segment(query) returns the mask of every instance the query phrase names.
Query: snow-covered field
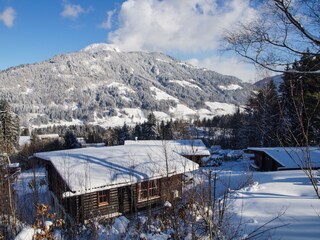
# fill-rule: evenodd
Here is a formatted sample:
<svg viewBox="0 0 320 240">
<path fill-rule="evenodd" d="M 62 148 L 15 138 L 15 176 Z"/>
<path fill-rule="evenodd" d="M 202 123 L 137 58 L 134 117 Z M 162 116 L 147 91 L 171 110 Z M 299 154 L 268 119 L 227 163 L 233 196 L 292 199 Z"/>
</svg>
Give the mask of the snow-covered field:
<svg viewBox="0 0 320 240">
<path fill-rule="evenodd" d="M 243 239 L 258 234 L 257 238 L 262 239 L 319 239 L 320 235 L 320 199 L 318 199 L 313 188 L 304 172 L 300 170 L 269 172 L 256 172 L 248 171 L 248 163 L 244 160 L 240 161 L 224 162 L 221 167 L 211 168 L 204 168 L 196 174 L 196 181 L 203 184 L 207 178 L 210 169 L 212 174 L 217 173 L 218 194 L 222 193 L 227 186 L 231 194 L 232 210 L 234 225 L 240 227 Z"/>
<path fill-rule="evenodd" d="M 249 233 L 278 215 L 283 214 L 280 218 L 274 221 L 260 231 L 270 228 L 276 227 L 280 227 L 265 233 L 273 239 L 320 239 L 320 200 L 316 197 L 315 192 L 305 174 L 300 170 L 292 171 L 262 172 L 255 172 L 253 175 L 254 184 L 250 187 L 245 188 L 238 192 L 237 199 L 234 204 L 234 208 L 237 213 L 242 216 L 243 222 L 247 222 L 245 232 Z"/>
</svg>

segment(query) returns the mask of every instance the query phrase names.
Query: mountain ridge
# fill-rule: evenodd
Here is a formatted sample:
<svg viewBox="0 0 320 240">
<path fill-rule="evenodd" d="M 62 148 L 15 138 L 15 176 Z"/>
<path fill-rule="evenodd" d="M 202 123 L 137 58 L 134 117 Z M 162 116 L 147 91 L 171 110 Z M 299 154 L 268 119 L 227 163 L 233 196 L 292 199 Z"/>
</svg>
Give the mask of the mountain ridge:
<svg viewBox="0 0 320 240">
<path fill-rule="evenodd" d="M 154 111 L 160 120 L 181 117 L 189 118 L 208 117 L 229 112 L 232 106 L 244 104 L 250 92 L 255 87 L 251 84 L 242 82 L 236 77 L 223 75 L 207 69 L 195 67 L 189 64 L 175 59 L 162 53 L 132 52 L 121 52 L 116 46 L 97 44 L 88 46 L 80 51 L 57 55 L 45 61 L 31 64 L 25 64 L 9 68 L 0 72 L 0 84 L 5 87 L 0 89 L 0 97 L 5 98 L 10 102 L 12 108 L 22 119 L 22 123 L 34 125 L 41 124 L 58 123 L 62 121 L 73 122 L 97 123 L 103 125 L 112 125 L 114 120 L 131 124 L 145 120 L 147 112 Z M 117 120 L 111 118 L 117 116 Z"/>
</svg>

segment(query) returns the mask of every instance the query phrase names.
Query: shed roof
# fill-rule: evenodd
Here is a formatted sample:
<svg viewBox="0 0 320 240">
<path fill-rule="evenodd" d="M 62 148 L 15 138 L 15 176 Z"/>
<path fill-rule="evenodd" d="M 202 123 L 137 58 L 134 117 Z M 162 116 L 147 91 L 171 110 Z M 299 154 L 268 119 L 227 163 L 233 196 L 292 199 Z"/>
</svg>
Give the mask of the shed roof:
<svg viewBox="0 0 320 240">
<path fill-rule="evenodd" d="M 148 179 L 155 179 L 167 176 L 167 168 L 169 177 L 170 176 L 198 169 L 199 165 L 185 158 L 173 151 L 167 151 L 161 146 L 129 145 L 95 148 L 86 148 L 38 153 L 34 154 L 34 156 L 51 162 L 69 187 L 73 195 L 100 190 L 109 189 L 144 181 Z"/>
<path fill-rule="evenodd" d="M 36 137 L 42 140 L 45 139 L 58 139 L 59 138 L 59 134 L 40 134 L 35 136 L 38 136 Z"/>
<path fill-rule="evenodd" d="M 310 168 L 308 167 L 316 168 L 320 168 L 320 148 L 318 147 L 275 147 L 269 148 L 249 147 L 248 150 L 260 152 L 263 152 L 268 155 L 283 166 L 277 169 L 289 169 Z"/>
<path fill-rule="evenodd" d="M 197 156 L 209 156 L 210 152 L 209 151 L 205 145 L 202 140 L 196 139 L 194 140 L 135 140 L 127 140 L 125 141 L 125 145 L 133 145 L 142 146 L 140 145 L 149 146 L 159 146 L 164 147 L 178 153 L 182 155 L 188 156 L 192 155 Z"/>
</svg>

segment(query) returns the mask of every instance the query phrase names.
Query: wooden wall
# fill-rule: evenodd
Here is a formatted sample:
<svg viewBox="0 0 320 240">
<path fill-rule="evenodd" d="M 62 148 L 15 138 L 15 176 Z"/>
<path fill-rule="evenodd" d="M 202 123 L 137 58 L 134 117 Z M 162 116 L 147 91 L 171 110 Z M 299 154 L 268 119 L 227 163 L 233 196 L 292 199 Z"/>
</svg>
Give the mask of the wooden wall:
<svg viewBox="0 0 320 240">
<path fill-rule="evenodd" d="M 279 166 L 280 167 L 282 166 L 276 161 L 268 155 L 266 153 L 262 152 L 254 152 L 255 156 L 254 160 L 255 164 L 259 167 L 261 171 L 277 171 Z"/>
<path fill-rule="evenodd" d="M 98 191 L 96 192 L 88 193 L 81 196 L 81 204 L 83 208 L 83 215 L 81 219 L 80 220 L 82 221 L 90 219 L 96 217 L 101 217 L 105 216 L 106 217 L 111 216 L 119 211 L 118 196 L 118 191 L 115 187 L 115 189 L 110 189 L 109 192 L 110 195 L 109 200 L 109 204 L 107 205 L 99 206 L 98 203 Z"/>
<path fill-rule="evenodd" d="M 130 185 L 118 188 L 110 189 L 109 192 L 110 196 L 108 205 L 100 206 L 98 204 L 98 192 L 88 193 L 81 196 L 83 209 L 83 214 L 81 218 L 81 222 L 87 220 L 93 217 L 111 217 L 115 214 L 125 214 L 130 213 L 151 207 L 163 204 L 165 200 L 173 201 L 173 195 L 172 191 L 177 190 L 180 197 L 182 192 L 182 173 L 169 178 L 162 178 L 160 181 L 160 197 L 144 201 L 139 202 L 137 194 L 137 184 Z"/>
</svg>

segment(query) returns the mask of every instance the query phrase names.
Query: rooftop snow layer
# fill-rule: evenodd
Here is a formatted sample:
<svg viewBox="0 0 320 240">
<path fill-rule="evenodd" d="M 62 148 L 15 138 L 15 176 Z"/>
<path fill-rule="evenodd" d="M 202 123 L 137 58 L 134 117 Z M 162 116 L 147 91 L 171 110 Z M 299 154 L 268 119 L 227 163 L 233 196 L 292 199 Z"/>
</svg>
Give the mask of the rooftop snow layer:
<svg viewBox="0 0 320 240">
<path fill-rule="evenodd" d="M 148 179 L 155 179 L 167 176 L 166 158 L 168 162 L 169 176 L 199 169 L 197 164 L 185 158 L 173 151 L 167 151 L 167 157 L 165 157 L 165 151 L 163 147 L 158 145 L 153 146 L 137 145 L 123 145 L 121 146 L 94 148 L 86 148 L 38 153 L 33 154 L 35 157 L 50 161 L 69 187 L 71 192 L 64 196 L 69 196 L 113 188 L 144 181 Z"/>
<path fill-rule="evenodd" d="M 170 140 L 166 141 L 158 140 L 136 140 L 138 141 L 131 140 L 127 140 L 126 142 L 125 140 L 125 145 L 147 146 L 149 147 L 158 146 L 162 147 L 175 152 L 182 155 L 192 155 L 205 156 L 209 156 L 210 154 L 209 150 L 207 148 L 202 141 L 203 140 Z"/>
<path fill-rule="evenodd" d="M 264 148 L 253 147 L 247 149 L 249 150 L 256 151 L 265 153 L 284 166 L 279 169 L 289 169 L 293 168 L 295 169 L 304 168 L 308 168 L 308 164 L 310 163 L 312 167 L 316 168 L 320 167 L 320 148 L 312 147 L 308 148 L 284 147 Z"/>
</svg>

